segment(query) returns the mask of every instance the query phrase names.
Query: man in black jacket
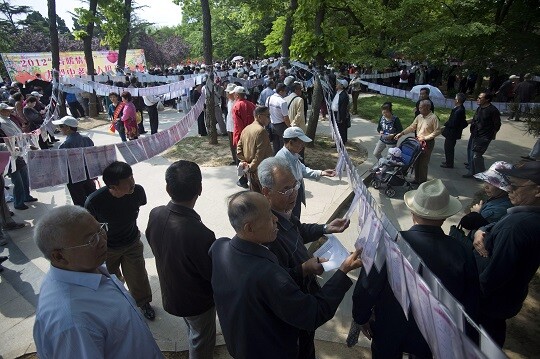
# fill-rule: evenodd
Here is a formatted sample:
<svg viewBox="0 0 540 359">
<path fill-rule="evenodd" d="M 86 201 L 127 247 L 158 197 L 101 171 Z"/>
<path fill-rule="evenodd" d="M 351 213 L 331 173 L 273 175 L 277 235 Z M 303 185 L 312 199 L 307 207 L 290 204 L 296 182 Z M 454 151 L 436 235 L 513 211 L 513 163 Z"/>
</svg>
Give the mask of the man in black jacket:
<svg viewBox="0 0 540 359">
<path fill-rule="evenodd" d="M 272 212 L 277 218 L 278 233 L 275 241 L 271 242 L 268 246 L 271 252 L 275 254 L 281 267 L 288 271 L 291 276 L 303 292 L 309 294 L 315 294 L 321 289 L 316 279 L 316 275 L 320 275 L 324 271 L 319 259 L 310 256 L 305 245 L 319 239 L 322 235 L 330 233 L 342 233 L 349 225 L 350 221 L 344 218 L 338 218 L 325 225 L 300 223 L 299 219 L 292 214 L 298 192 L 297 184 L 286 160 L 282 158 L 272 157 L 262 161 L 258 168 L 258 174 L 262 189 L 262 194 L 269 200 Z M 315 359 L 314 331 L 299 330 L 298 343 L 299 349 L 298 358 Z M 281 188 L 288 183 L 296 183 L 294 187 L 289 188 L 283 192 L 277 191 L 276 188 Z"/>
<path fill-rule="evenodd" d="M 462 207 L 458 199 L 449 195 L 442 181 L 435 179 L 422 184 L 415 190 L 407 192 L 404 197 L 405 203 L 412 213 L 414 225 L 407 231 L 400 232 L 403 238 L 418 255 L 433 274 L 440 279 L 445 288 L 460 302 L 471 317 L 475 319 L 478 308 L 479 292 L 478 276 L 473 254 L 464 244 L 444 234 L 441 227 L 445 219 L 459 212 Z M 402 358 L 403 351 L 421 358 L 432 358 L 430 348 L 420 332 L 411 312 L 408 321 L 401 306 L 395 297 L 387 279 L 386 263 L 379 274 L 373 268 L 367 277 L 363 270 L 353 293 L 353 321 L 362 326 L 362 331 L 372 342 L 371 346 L 373 359 L 384 358 Z"/>
<path fill-rule="evenodd" d="M 483 155 L 486 151 L 490 143 L 495 137 L 501 126 L 500 111 L 491 103 L 493 95 L 488 93 L 480 93 L 477 100 L 478 106 L 470 127 L 471 133 L 467 148 L 468 154 L 468 173 L 461 177 L 472 178 L 475 174 L 486 171 Z"/>
<path fill-rule="evenodd" d="M 183 317 L 188 329 L 190 358 L 212 358 L 215 346 L 216 324 L 216 313 L 211 285 L 212 266 L 208 251 L 215 240 L 214 233 L 203 224 L 200 217 L 193 209 L 202 191 L 202 176 L 199 166 L 193 162 L 181 160 L 172 164 L 165 173 L 166 189 L 172 200 L 167 205 L 154 208 L 150 214 L 146 235 L 155 257 L 162 295 L 164 310 L 173 315 Z"/>
<path fill-rule="evenodd" d="M 216 307 L 222 330 L 229 353 L 236 359 L 275 359 L 296 359 L 298 355 L 298 330 L 312 331 L 333 317 L 339 304 L 352 284 L 346 273 L 361 266 L 360 251 L 351 254 L 323 287 L 316 296 L 303 293 L 287 271 L 280 266 L 277 258 L 266 246 L 275 240 L 277 232 L 277 218 L 273 215 L 268 200 L 261 194 L 254 192 L 241 192 L 234 195 L 229 199 L 228 210 L 229 219 L 237 234 L 232 239 L 220 238 L 211 246 L 210 253 L 212 260 L 212 285 Z M 281 192 L 296 188 L 293 176 L 290 182 L 274 189 Z"/>
<path fill-rule="evenodd" d="M 455 106 L 452 110 L 448 120 L 444 125 L 444 128 L 442 134 L 445 138 L 444 146 L 445 156 L 445 161 L 440 166 L 444 168 L 454 168 L 454 157 L 456 141 L 461 138 L 463 129 L 467 127 L 466 112 L 463 104 L 466 99 L 466 95 L 462 93 L 458 93 L 455 97 Z"/>
</svg>

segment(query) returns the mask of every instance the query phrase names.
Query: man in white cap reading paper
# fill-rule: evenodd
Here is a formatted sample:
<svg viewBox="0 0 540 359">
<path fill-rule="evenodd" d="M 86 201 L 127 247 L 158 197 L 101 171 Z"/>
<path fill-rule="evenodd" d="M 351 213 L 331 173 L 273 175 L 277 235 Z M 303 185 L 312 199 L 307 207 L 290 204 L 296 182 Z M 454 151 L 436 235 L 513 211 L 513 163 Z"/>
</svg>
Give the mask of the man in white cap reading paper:
<svg viewBox="0 0 540 359">
<path fill-rule="evenodd" d="M 462 206 L 457 198 L 450 196 L 441 180 L 435 179 L 423 183 L 417 189 L 405 193 L 404 200 L 412 215 L 414 225 L 407 231 L 400 232 L 401 236 L 398 240 L 405 240 L 423 262 L 419 270 L 420 275 L 424 277 L 427 270 L 431 271 L 442 283 L 447 290 L 462 304 L 469 315 L 475 320 L 478 309 L 479 291 L 478 274 L 472 252 L 462 243 L 445 234 L 441 227 L 446 219 L 461 211 Z M 371 347 L 373 359 L 384 358 L 401 358 L 403 352 L 423 358 L 433 357 L 430 348 L 418 328 L 416 320 L 410 311 L 407 319 L 387 280 L 386 263 L 379 274 L 376 270 L 371 270 L 368 276 L 363 270 L 356 285 L 353 297 L 353 322 L 348 340 L 349 345 L 354 343 L 357 338 L 353 334 L 360 329 L 372 342 Z"/>
</svg>

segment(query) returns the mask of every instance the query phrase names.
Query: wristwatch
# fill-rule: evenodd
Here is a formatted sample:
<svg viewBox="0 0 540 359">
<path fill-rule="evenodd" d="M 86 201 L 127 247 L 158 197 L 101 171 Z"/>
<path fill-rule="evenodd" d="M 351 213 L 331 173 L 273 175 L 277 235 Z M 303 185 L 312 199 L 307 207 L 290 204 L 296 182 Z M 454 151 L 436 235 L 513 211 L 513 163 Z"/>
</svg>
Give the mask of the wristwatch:
<svg viewBox="0 0 540 359">
<path fill-rule="evenodd" d="M 326 224 L 324 224 L 323 227 L 323 234 L 328 234 L 327 229 L 328 225 Z"/>
</svg>

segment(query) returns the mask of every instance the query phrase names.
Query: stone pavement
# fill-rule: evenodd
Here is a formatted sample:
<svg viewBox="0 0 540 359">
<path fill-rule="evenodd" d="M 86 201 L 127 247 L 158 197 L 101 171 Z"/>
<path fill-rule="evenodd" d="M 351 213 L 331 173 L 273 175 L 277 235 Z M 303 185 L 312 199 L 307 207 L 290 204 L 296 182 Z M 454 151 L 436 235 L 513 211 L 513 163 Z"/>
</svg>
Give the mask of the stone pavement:
<svg viewBox="0 0 540 359">
<path fill-rule="evenodd" d="M 27 211 L 16 211 L 15 220 L 27 222 L 27 227 L 20 230 L 8 232 L 10 238 L 8 246 L 0 247 L 0 255 L 9 255 L 10 259 L 3 264 L 5 268 L 0 278 L 0 358 L 15 358 L 23 354 L 35 351 L 32 335 L 32 330 L 40 283 L 49 266 L 48 262 L 44 259 L 32 240 L 32 228 L 36 219 L 52 207 L 72 203 L 65 186 L 55 186 L 31 192 L 39 201 L 31 204 Z M 216 237 L 230 236 L 234 233 L 226 215 L 226 197 L 237 192 L 235 167 L 202 168 L 203 180 L 203 192 L 196 205 L 195 209 L 201 216 L 204 223 L 215 232 Z M 168 314 L 162 308 L 157 273 L 152 253 L 144 237 L 146 265 L 154 297 L 152 302 L 156 310 L 156 319 L 148 324 L 162 350 L 167 351 L 187 350 L 186 329 L 183 321 Z M 303 209 L 302 221 L 323 223 L 333 215 L 351 192 L 347 179 L 329 178 L 324 177 L 319 181 L 306 180 L 307 207 Z M 157 156 L 133 167 L 136 182 L 142 185 L 147 192 L 148 204 L 141 208 L 138 224 L 142 234 L 146 227 L 149 211 L 156 206 L 166 204 L 169 198 L 165 191 L 164 173 L 171 161 L 161 156 Z M 442 148 L 443 138 L 437 139 L 430 166 L 430 178 L 438 177 L 444 181 L 452 195 L 458 195 L 464 205 L 468 204 L 474 193 L 480 189 L 480 184 L 470 179 L 463 179 L 466 143 L 468 132 L 457 145 L 456 156 L 457 169 L 443 169 L 438 167 L 444 156 Z M 496 141 L 492 143 L 486 156 L 486 164 L 490 165 L 494 160 L 518 161 L 520 155 L 528 154 L 534 143 L 534 138 L 525 134 L 521 123 L 503 121 L 503 126 Z M 335 317 L 317 331 L 317 338 L 324 340 L 343 342 L 349 329 L 351 308 L 351 290 L 342 303 Z M 399 229 L 406 229 L 412 225 L 410 216 L 401 198 L 406 189 L 398 189 L 395 199 L 389 199 L 381 192 L 372 189 L 372 193 L 388 216 Z M 355 117 L 348 136 L 355 141 L 361 140 L 370 153 L 376 144 L 376 125 Z M 119 137 L 108 132 L 108 126 L 103 126 L 88 131 L 97 145 L 120 143 Z M 160 114 L 160 130 L 166 129 L 177 121 L 182 114 L 168 109 Z M 358 233 L 354 225 L 355 219 L 353 215 L 351 227 L 339 237 L 347 247 L 351 249 Z M 370 154 L 369 160 L 358 168 L 360 175 L 372 165 L 373 159 Z M 319 122 L 318 133 L 329 133 L 328 122 Z M 445 223 L 445 229 L 459 220 L 459 216 L 455 216 Z M 307 161 L 316 169 L 318 164 L 309 161 L 309 148 L 306 152 Z M 223 337 L 219 332 L 217 344 L 223 344 Z M 195 124 L 188 135 L 197 135 Z M 360 345 L 370 345 L 364 337 Z M 322 275 L 324 281 L 329 275 Z"/>
</svg>

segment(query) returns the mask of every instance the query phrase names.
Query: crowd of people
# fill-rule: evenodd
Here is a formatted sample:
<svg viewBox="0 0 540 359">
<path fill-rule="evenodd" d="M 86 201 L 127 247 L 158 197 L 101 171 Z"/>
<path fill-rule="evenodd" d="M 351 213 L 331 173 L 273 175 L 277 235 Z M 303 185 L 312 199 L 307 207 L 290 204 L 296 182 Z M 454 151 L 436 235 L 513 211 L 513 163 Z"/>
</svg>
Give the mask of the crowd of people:
<svg viewBox="0 0 540 359">
<path fill-rule="evenodd" d="M 212 358 L 215 344 L 217 314 L 229 353 L 236 358 L 315 358 L 314 331 L 332 317 L 352 283 L 348 273 L 362 266 L 359 249 L 350 255 L 322 287 L 315 276 L 322 274 L 325 258 L 311 257 L 305 245 L 327 234 L 344 232 L 349 226 L 349 219 L 337 218 L 326 224 L 301 223 L 301 204 L 307 204 L 303 179 L 337 175 L 333 169 L 313 170 L 303 163 L 304 145 L 311 140 L 306 134 L 308 100 L 302 77 L 283 67 L 266 71 L 264 89 L 250 92 L 240 83 L 221 82 L 220 114 L 225 126 L 219 130 L 229 137 L 232 161 L 238 167 L 238 186 L 246 188 L 228 198 L 227 216 L 236 236 L 222 239 L 204 225 L 194 207 L 202 191 L 202 175 L 198 164 L 183 159 L 168 166 L 163 183 L 171 201 L 151 210 L 145 234 L 154 255 L 165 312 L 183 319 L 187 327 L 190 358 Z M 501 127 L 500 115 L 491 102 L 493 96 L 488 90 L 478 95 L 478 108 L 470 124 L 471 134 L 467 150 L 469 172 L 463 176 L 483 181 L 487 199 L 476 206 L 460 221 L 468 233 L 460 237 L 446 235 L 441 228 L 446 219 L 462 211 L 462 206 L 439 179 L 428 180 L 428 168 L 436 136 L 445 136 L 445 161 L 440 167 L 453 169 L 455 145 L 467 125 L 463 105 L 465 94 L 456 93 L 454 109 L 444 127 L 439 121 L 427 87 L 421 90 L 413 123 L 404 129 L 389 103 L 382 104 L 374 157 L 380 159 L 387 146 L 393 161 L 401 161 L 396 147 L 401 137 L 411 133 L 424 147 L 413 169 L 417 188 L 404 194 L 404 201 L 412 215 L 414 226 L 400 234 L 473 319 L 483 326 L 499 345 L 505 344 L 506 320 L 518 313 L 527 294 L 528 285 L 540 263 L 540 247 L 535 237 L 540 229 L 540 162 L 529 159 L 515 165 L 497 162 L 486 171 L 483 155 Z M 143 318 L 154 320 L 156 316 L 143 254 L 144 246 L 137 223 L 139 208 L 148 202 L 143 186 L 136 184 L 130 165 L 115 160 L 103 172 L 104 187 L 96 190 L 93 180 L 67 184 L 75 206 L 58 206 L 39 219 L 34 231 L 34 240 L 51 265 L 41 288 L 33 331 L 39 357 L 163 357 Z M 411 314 L 407 318 L 392 291 L 385 270 L 361 271 L 353 294 L 352 341 L 361 331 L 371 340 L 373 358 L 401 357 L 403 351 L 421 358 L 434 356 Z M 333 83 L 329 113 L 345 143 L 351 122 L 348 88 L 352 90 L 353 109 L 357 109 L 353 95 L 359 89 L 349 77 L 331 75 L 326 78 Z M 136 121 L 138 110 L 129 91 L 110 95 L 109 116 L 123 140 L 136 138 L 140 133 Z M 77 132 L 78 121 L 74 114 L 53 122 L 66 137 L 60 148 L 92 147 L 93 141 Z M 20 180 L 16 205 L 35 200 L 28 191 L 28 175 L 22 162 L 10 175 Z M 1 131 L 22 131 L 10 117 L 16 108 L 0 103 Z M 0 206 L 3 229 L 19 229 L 4 201 Z M 143 99 L 152 123 L 154 99 Z M 201 137 L 209 131 L 205 118 L 198 126 Z M 205 89 L 200 85 L 187 95 L 192 100 Z M 387 164 L 381 159 L 379 170 Z"/>
</svg>

